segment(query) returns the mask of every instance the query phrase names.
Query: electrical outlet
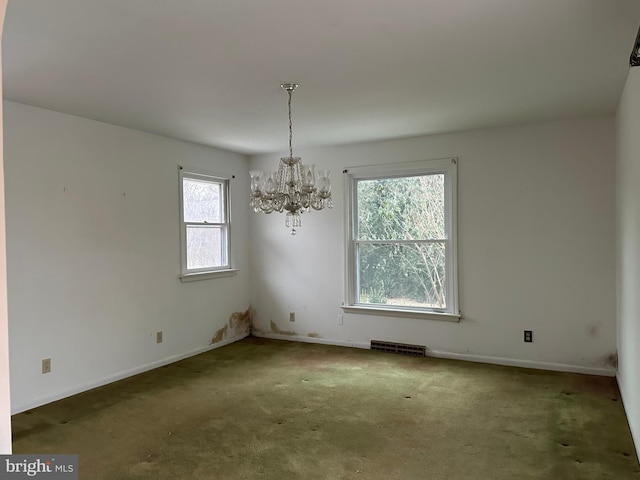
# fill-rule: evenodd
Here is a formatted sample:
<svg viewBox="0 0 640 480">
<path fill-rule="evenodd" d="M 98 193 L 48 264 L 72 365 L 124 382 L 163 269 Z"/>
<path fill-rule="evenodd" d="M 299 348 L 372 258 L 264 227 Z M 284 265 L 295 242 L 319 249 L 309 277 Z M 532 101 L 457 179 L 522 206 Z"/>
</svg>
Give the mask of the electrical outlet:
<svg viewBox="0 0 640 480">
<path fill-rule="evenodd" d="M 290 312 L 289 315 L 289 321 L 291 322 L 295 322 L 295 312 Z"/>
<path fill-rule="evenodd" d="M 51 359 L 49 358 L 42 360 L 42 374 L 50 373 L 51 371 Z"/>
<path fill-rule="evenodd" d="M 163 342 L 163 332 L 161 331 L 157 331 L 156 334 L 156 343 L 158 343 L 158 344 Z"/>
<path fill-rule="evenodd" d="M 337 315 L 337 325 L 343 325 L 343 315 Z"/>
<path fill-rule="evenodd" d="M 530 330 L 524 330 L 524 342 L 528 343 L 532 343 L 532 331 Z"/>
</svg>

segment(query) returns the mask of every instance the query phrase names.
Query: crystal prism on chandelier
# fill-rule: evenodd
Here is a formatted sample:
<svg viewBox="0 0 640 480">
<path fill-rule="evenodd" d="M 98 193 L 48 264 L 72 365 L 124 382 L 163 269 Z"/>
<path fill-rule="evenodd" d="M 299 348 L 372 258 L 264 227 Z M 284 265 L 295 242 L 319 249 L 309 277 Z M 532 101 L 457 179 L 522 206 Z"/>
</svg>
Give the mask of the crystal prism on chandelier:
<svg viewBox="0 0 640 480">
<path fill-rule="evenodd" d="M 294 157 L 292 151 L 292 135 L 291 102 L 292 92 L 299 86 L 294 83 L 286 83 L 281 85 L 288 95 L 289 131 L 289 156 L 281 158 L 277 172 L 265 172 L 258 170 L 251 171 L 251 199 L 250 204 L 256 212 L 268 213 L 286 211 L 285 226 L 291 228 L 291 234 L 295 235 L 297 227 L 301 227 L 301 214 L 312 209 L 317 210 L 333 207 L 331 196 L 330 170 L 321 170 L 315 171 L 315 164 L 301 164 L 301 157 Z"/>
</svg>

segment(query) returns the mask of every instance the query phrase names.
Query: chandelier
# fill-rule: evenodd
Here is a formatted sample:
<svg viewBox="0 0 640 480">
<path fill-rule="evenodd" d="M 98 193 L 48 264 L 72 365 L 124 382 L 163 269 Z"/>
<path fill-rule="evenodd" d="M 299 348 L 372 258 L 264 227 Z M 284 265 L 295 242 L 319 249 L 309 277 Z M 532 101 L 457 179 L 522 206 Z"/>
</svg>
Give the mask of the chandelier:
<svg viewBox="0 0 640 480">
<path fill-rule="evenodd" d="M 291 229 L 291 234 L 296 235 L 296 228 L 301 226 L 301 214 L 312 209 L 320 210 L 333 207 L 331 196 L 330 170 L 318 170 L 316 175 L 314 164 L 301 164 L 301 157 L 294 157 L 292 150 L 292 134 L 291 99 L 293 91 L 299 86 L 294 83 L 285 83 L 280 86 L 288 93 L 289 143 L 289 156 L 281 158 L 277 172 L 266 172 L 255 170 L 250 172 L 251 196 L 250 204 L 256 212 L 268 213 L 286 211 L 285 226 Z"/>
</svg>

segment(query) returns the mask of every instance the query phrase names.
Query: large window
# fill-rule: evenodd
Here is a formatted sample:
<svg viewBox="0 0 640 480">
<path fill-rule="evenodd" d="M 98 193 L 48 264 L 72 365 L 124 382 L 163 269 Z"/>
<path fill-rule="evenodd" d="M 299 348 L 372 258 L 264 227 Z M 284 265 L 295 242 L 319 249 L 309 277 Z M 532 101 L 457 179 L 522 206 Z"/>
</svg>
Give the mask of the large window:
<svg viewBox="0 0 640 480">
<path fill-rule="evenodd" d="M 408 164 L 353 168 L 347 170 L 349 198 L 347 297 L 346 308 L 381 311 L 385 313 L 430 314 L 458 318 L 456 270 L 456 158 Z"/>
<path fill-rule="evenodd" d="M 205 274 L 213 272 L 229 271 L 231 267 L 230 262 L 229 239 L 228 179 L 181 168 L 180 173 L 181 199 L 181 230 L 182 278 L 195 276 L 202 278 L 199 274 Z"/>
</svg>

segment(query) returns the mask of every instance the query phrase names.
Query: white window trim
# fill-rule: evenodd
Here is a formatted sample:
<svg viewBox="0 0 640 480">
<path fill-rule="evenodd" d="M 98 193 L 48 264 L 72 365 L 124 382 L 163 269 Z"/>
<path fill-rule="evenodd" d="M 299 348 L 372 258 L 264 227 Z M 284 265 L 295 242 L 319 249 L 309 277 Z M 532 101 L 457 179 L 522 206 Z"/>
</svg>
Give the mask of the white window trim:
<svg viewBox="0 0 640 480">
<path fill-rule="evenodd" d="M 230 269 L 219 270 L 213 271 L 193 273 L 183 274 L 180 275 L 180 281 L 183 283 L 187 283 L 197 281 L 234 276 L 239 272 L 239 270 L 230 268 Z"/>
<path fill-rule="evenodd" d="M 431 320 L 438 320 L 452 322 L 459 322 L 462 317 L 461 313 L 454 314 L 445 312 L 411 309 L 413 308 L 403 308 L 399 306 L 371 305 L 343 305 L 342 309 L 345 313 L 374 315 L 394 317 L 413 318 Z"/>
<path fill-rule="evenodd" d="M 345 259 L 346 271 L 344 301 L 342 308 L 345 313 L 382 315 L 393 317 L 404 317 L 458 322 L 462 316 L 459 309 L 458 292 L 458 257 L 457 234 L 457 157 L 413 162 L 393 164 L 350 167 L 344 170 L 345 184 L 345 205 L 348 210 L 345 216 Z M 444 214 L 450 236 L 446 244 L 448 250 L 446 255 L 447 291 L 452 298 L 448 309 L 437 309 L 405 307 L 389 305 L 356 304 L 357 292 L 357 267 L 355 263 L 355 246 L 356 222 L 354 218 L 356 201 L 355 180 L 438 173 L 445 173 L 445 199 L 450 207 Z"/>
<path fill-rule="evenodd" d="M 181 282 L 185 283 L 190 282 L 232 276 L 237 274 L 238 269 L 233 268 L 233 261 L 231 245 L 231 234 L 230 181 L 233 176 L 211 171 L 197 167 L 183 166 L 179 166 L 179 206 L 180 252 L 181 272 L 179 276 Z M 220 182 L 224 183 L 225 194 L 224 205 L 225 222 L 227 234 L 226 237 L 227 265 L 219 267 L 187 270 L 186 226 L 184 219 L 184 205 L 183 180 L 185 177 Z"/>
</svg>

